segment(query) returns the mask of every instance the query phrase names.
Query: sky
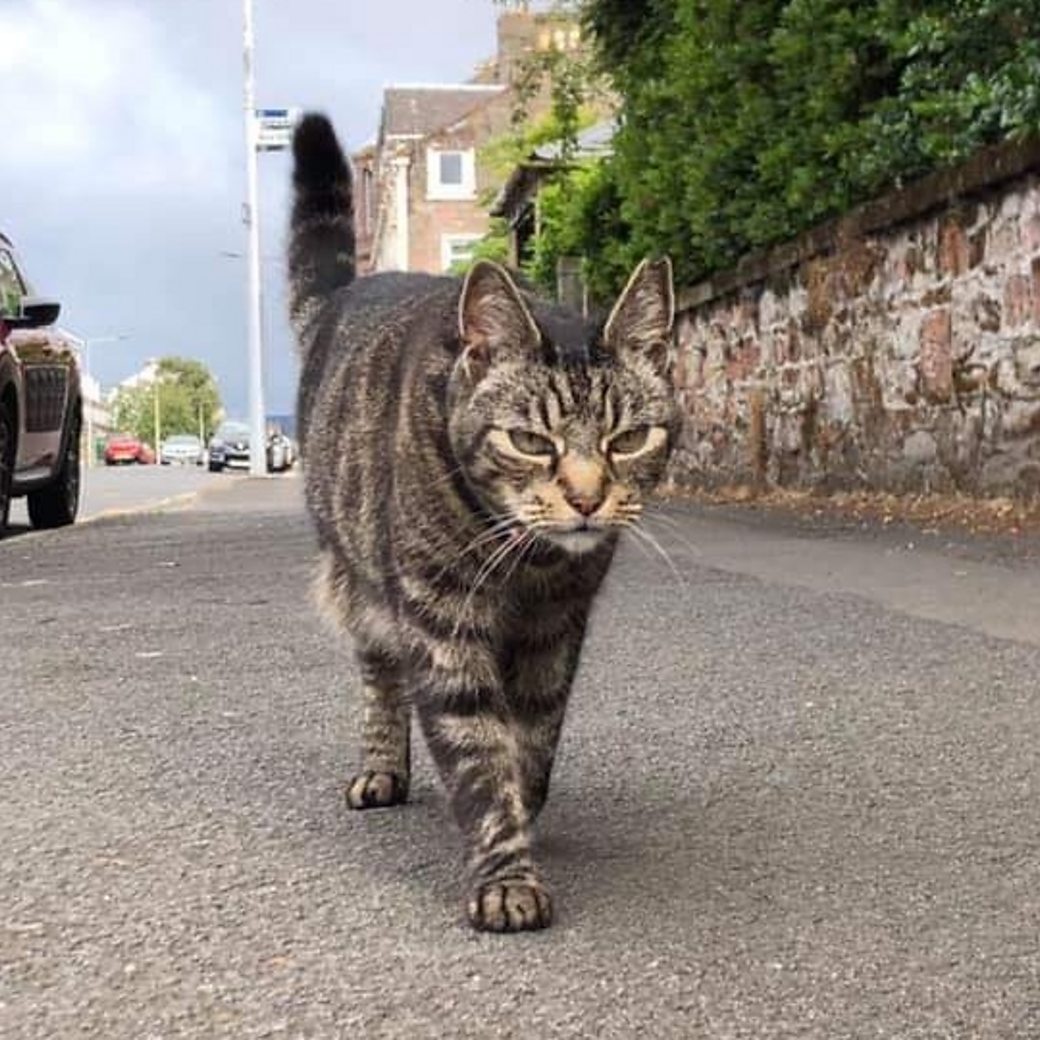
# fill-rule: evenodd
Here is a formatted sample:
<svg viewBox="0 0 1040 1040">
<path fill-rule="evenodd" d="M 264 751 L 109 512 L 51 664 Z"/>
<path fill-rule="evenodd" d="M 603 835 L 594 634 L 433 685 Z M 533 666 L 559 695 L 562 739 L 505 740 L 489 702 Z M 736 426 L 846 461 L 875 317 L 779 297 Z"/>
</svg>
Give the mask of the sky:
<svg viewBox="0 0 1040 1040">
<path fill-rule="evenodd" d="M 150 358 L 175 354 L 205 361 L 217 377 L 229 416 L 247 413 L 246 230 L 242 223 L 245 177 L 242 83 L 242 0 L 0 0 L 0 96 L 4 123 L 0 149 L 0 230 L 12 239 L 35 293 L 62 301 L 62 326 L 96 342 L 90 349 L 91 370 L 106 388 L 136 371 Z M 489 0 L 255 0 L 257 105 L 325 110 L 333 119 L 345 147 L 355 150 L 375 137 L 383 87 L 395 82 L 464 82 L 495 49 L 495 5 Z M 290 168 L 288 153 L 260 154 L 266 412 L 292 413 L 297 371 L 285 314 L 283 257 Z"/>
</svg>

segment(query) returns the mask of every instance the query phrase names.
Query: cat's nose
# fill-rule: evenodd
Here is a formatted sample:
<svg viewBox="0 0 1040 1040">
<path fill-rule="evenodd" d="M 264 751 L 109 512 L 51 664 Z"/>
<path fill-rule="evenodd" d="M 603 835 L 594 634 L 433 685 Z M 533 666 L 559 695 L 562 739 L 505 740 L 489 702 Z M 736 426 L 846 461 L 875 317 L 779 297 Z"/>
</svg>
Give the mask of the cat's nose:
<svg viewBox="0 0 1040 1040">
<path fill-rule="evenodd" d="M 588 517 L 597 511 L 604 501 L 604 496 L 600 493 L 584 493 L 569 489 L 564 492 L 565 499 L 570 506 L 583 516 Z"/>
<path fill-rule="evenodd" d="M 607 481 L 603 468 L 597 461 L 576 453 L 569 453 L 564 455 L 559 464 L 558 481 L 565 500 L 576 512 L 585 517 L 591 516 L 603 503 L 606 497 Z"/>
</svg>

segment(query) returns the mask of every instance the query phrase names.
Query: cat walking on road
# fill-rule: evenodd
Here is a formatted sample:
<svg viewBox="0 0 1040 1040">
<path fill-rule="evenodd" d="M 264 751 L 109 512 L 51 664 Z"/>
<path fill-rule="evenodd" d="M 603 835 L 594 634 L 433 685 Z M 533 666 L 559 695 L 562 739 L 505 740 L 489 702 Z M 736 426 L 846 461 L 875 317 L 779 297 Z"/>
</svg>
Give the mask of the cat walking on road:
<svg viewBox="0 0 1040 1040">
<path fill-rule="evenodd" d="M 406 801 L 410 782 L 410 731 L 414 712 L 468 848 L 468 919 L 478 929 L 507 932 L 546 927 L 552 919 L 551 896 L 533 855 L 532 826 L 547 796 L 554 757 L 592 603 L 611 563 L 620 532 L 638 525 L 646 496 L 661 478 L 679 431 L 680 415 L 671 379 L 674 296 L 669 261 L 640 263 L 606 321 L 597 324 L 527 293 L 501 266 L 478 260 L 464 279 L 391 272 L 356 278 L 350 170 L 328 119 L 314 114 L 304 117 L 294 134 L 294 197 L 289 250 L 291 319 L 302 356 L 297 416 L 308 506 L 316 527 L 322 559 L 319 590 L 326 609 L 354 642 L 362 676 L 361 765 L 346 791 L 351 809 L 383 808 Z"/>
</svg>

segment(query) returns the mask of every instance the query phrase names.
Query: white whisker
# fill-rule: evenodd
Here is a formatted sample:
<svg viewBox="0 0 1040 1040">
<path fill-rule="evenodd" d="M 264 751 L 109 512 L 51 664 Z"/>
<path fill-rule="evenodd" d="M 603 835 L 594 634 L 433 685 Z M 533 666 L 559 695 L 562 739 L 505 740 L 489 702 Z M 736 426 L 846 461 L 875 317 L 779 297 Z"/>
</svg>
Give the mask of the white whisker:
<svg viewBox="0 0 1040 1040">
<path fill-rule="evenodd" d="M 646 513 L 642 519 L 647 522 L 659 522 L 665 524 L 669 529 L 668 534 L 678 542 L 686 549 L 695 555 L 699 556 L 703 555 L 703 550 L 681 534 L 681 528 L 679 524 L 670 518 L 654 513 Z"/>
<path fill-rule="evenodd" d="M 677 581 L 685 588 L 686 581 L 683 575 L 679 571 L 671 557 L 656 538 L 649 532 L 634 523 L 626 523 L 625 527 L 638 538 L 645 541 L 666 563 Z"/>
</svg>

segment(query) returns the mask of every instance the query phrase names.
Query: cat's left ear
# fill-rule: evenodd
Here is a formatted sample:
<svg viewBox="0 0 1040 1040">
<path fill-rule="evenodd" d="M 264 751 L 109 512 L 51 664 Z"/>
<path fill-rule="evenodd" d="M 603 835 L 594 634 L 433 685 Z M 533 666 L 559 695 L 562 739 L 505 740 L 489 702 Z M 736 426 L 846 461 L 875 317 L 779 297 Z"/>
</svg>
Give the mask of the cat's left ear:
<svg viewBox="0 0 1040 1040">
<path fill-rule="evenodd" d="M 650 361 L 661 374 L 666 373 L 671 362 L 672 349 L 671 342 L 674 323 L 675 301 L 672 266 L 668 257 L 652 261 L 647 258 L 635 269 L 606 322 L 603 337 L 605 347 L 619 359 L 643 357 Z"/>
<path fill-rule="evenodd" d="M 484 370 L 494 363 L 509 360 L 519 360 L 533 356 L 541 340 L 540 332 L 518 289 L 506 270 L 492 261 L 478 260 L 466 275 L 459 302 L 458 313 L 459 334 L 466 362 Z"/>
</svg>

